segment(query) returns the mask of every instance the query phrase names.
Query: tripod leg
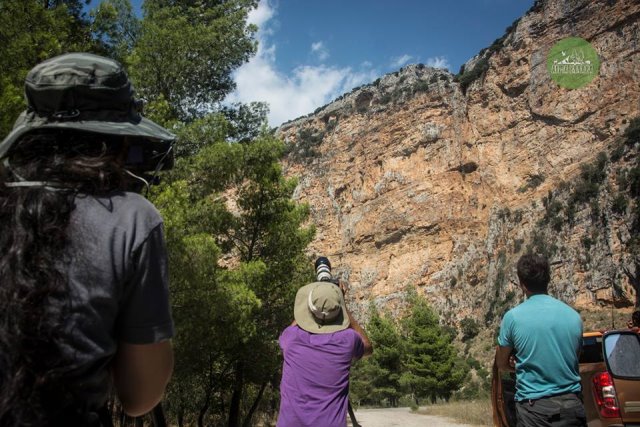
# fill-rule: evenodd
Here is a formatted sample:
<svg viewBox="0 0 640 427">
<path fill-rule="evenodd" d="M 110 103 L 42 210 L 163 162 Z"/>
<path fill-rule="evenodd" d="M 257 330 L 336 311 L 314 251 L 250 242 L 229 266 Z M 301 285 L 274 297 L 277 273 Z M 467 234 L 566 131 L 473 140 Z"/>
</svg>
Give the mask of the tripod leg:
<svg viewBox="0 0 640 427">
<path fill-rule="evenodd" d="M 350 401 L 348 401 L 348 413 L 350 418 L 352 422 L 353 427 L 362 427 L 357 421 Z"/>
</svg>

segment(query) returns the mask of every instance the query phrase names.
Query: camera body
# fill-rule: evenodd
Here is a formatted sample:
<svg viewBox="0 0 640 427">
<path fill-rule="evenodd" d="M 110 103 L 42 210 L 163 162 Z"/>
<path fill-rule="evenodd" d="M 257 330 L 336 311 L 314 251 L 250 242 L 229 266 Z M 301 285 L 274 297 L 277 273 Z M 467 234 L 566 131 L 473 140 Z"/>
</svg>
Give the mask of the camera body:
<svg viewBox="0 0 640 427">
<path fill-rule="evenodd" d="M 316 280 L 322 282 L 329 282 L 337 286 L 340 286 L 339 280 L 333 277 L 331 271 L 331 264 L 328 258 L 322 256 L 317 258 L 315 262 Z"/>
<path fill-rule="evenodd" d="M 167 141 L 143 139 L 144 138 L 133 138 L 129 137 L 130 141 L 125 165 L 130 168 L 139 172 L 153 172 L 159 170 L 166 170 L 171 169 L 174 165 L 174 156 L 172 142 Z"/>
</svg>

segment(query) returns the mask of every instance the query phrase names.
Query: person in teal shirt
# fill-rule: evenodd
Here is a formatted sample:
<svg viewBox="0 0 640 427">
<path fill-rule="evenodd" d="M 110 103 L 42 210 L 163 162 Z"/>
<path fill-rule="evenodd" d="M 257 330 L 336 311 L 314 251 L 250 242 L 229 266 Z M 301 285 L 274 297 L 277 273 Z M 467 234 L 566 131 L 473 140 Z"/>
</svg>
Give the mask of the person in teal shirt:
<svg viewBox="0 0 640 427">
<path fill-rule="evenodd" d="M 582 338 L 582 321 L 578 313 L 569 306 L 547 294 L 550 272 L 549 261 L 542 255 L 526 254 L 521 257 L 517 264 L 517 272 L 520 284 L 527 298 L 524 302 L 510 310 L 504 315 L 500 329 L 496 359 L 499 370 L 516 372 L 516 414 L 518 427 L 561 426 L 586 426 L 586 418 L 582 400 L 578 361 Z"/>
</svg>

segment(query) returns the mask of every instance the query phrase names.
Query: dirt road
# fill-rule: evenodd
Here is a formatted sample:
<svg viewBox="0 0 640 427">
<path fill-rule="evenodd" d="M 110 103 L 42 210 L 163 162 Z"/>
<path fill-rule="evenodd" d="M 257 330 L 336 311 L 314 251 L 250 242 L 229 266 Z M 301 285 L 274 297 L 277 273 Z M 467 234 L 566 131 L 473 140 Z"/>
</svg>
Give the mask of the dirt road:
<svg viewBox="0 0 640 427">
<path fill-rule="evenodd" d="M 427 415 L 423 415 L 412 413 L 409 408 L 386 408 L 382 409 L 361 409 L 355 412 L 357 421 L 364 427 L 474 427 L 467 424 L 458 424 L 449 419 L 442 417 Z M 348 426 L 352 425 L 349 420 Z"/>
</svg>

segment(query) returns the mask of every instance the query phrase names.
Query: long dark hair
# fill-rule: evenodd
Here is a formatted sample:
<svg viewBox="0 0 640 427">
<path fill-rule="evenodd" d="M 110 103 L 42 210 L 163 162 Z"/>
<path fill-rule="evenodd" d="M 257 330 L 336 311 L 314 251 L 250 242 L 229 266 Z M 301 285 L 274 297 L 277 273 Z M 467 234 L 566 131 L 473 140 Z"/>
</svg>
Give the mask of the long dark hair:
<svg viewBox="0 0 640 427">
<path fill-rule="evenodd" d="M 63 333 L 65 316 L 68 309 L 68 278 L 65 269 L 65 250 L 69 243 L 67 230 L 77 193 L 100 194 L 124 187 L 125 181 L 120 159 L 123 148 L 122 138 L 70 131 L 51 131 L 31 134 L 14 146 L 8 156 L 9 162 L 0 162 L 0 331 L 0 426 L 27 425 L 31 426 L 48 425 L 60 414 L 76 403 L 76 392 L 65 382 L 64 371 L 69 362 L 61 350 L 65 337 Z M 49 185 L 12 187 L 5 184 L 20 181 L 46 181 Z"/>
</svg>

